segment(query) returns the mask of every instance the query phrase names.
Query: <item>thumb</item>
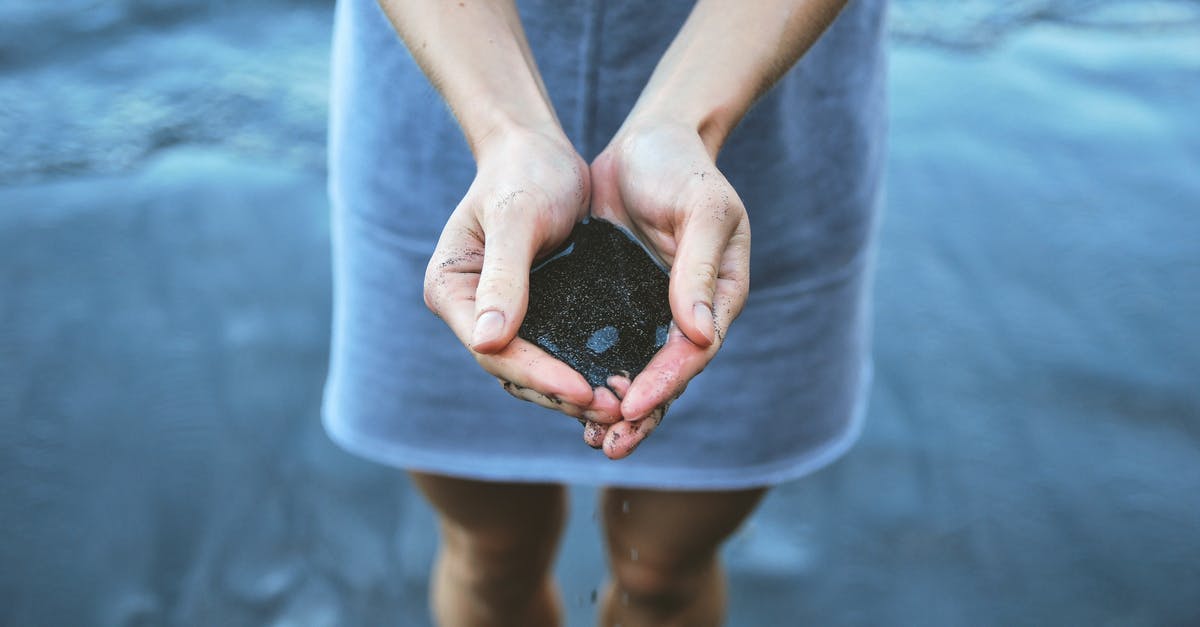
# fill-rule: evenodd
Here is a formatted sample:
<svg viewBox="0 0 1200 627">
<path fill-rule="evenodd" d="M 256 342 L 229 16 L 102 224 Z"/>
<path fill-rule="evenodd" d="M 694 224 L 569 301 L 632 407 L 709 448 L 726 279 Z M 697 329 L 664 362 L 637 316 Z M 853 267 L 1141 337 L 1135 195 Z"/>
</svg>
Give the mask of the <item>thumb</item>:
<svg viewBox="0 0 1200 627">
<path fill-rule="evenodd" d="M 716 340 L 713 306 L 721 262 L 732 235 L 734 224 L 726 224 L 724 220 L 701 216 L 713 216 L 722 214 L 701 209 L 695 212 L 684 226 L 671 272 L 669 288 L 669 298 L 673 317 L 681 331 L 695 344 L 702 348 L 710 346 Z"/>
<path fill-rule="evenodd" d="M 530 224 L 497 224 L 485 235 L 484 258 L 475 297 L 475 324 L 470 348 L 477 352 L 487 354 L 499 352 L 509 344 L 516 335 L 527 309 L 529 276 L 532 261 L 537 247 L 534 240 L 534 230 Z"/>
</svg>

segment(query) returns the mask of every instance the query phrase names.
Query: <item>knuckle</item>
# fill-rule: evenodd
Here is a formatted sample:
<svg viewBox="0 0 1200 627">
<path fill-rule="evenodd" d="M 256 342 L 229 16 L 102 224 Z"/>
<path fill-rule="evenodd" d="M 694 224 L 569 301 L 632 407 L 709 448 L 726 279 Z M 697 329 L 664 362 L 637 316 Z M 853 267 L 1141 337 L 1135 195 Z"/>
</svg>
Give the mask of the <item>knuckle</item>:
<svg viewBox="0 0 1200 627">
<path fill-rule="evenodd" d="M 488 273 L 481 276 L 476 290 L 479 306 L 484 308 L 494 305 L 498 301 L 505 301 L 515 289 L 515 280 L 505 273 Z"/>
<path fill-rule="evenodd" d="M 427 276 L 424 284 L 423 295 L 425 305 L 432 313 L 440 315 L 440 290 L 436 277 Z"/>
<path fill-rule="evenodd" d="M 523 189 L 510 190 L 498 193 L 487 205 L 489 213 L 498 216 L 504 216 L 516 212 L 520 204 L 520 197 L 527 192 Z"/>
<path fill-rule="evenodd" d="M 714 285 L 718 276 L 718 269 L 715 263 L 705 261 L 695 264 L 692 269 L 692 277 L 696 282 L 705 286 L 710 286 Z"/>
<path fill-rule="evenodd" d="M 491 200 L 486 204 L 490 223 L 494 225 L 502 222 L 506 222 L 533 214 L 551 204 L 549 200 L 549 195 L 535 185 L 501 191 L 495 194 Z"/>
</svg>

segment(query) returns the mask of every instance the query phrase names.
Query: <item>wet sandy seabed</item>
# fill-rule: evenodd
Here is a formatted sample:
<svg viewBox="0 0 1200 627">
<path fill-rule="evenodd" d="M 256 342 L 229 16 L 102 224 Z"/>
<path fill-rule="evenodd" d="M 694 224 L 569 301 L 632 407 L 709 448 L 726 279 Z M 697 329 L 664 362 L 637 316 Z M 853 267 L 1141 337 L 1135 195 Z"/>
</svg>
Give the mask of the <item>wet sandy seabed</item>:
<svg viewBox="0 0 1200 627">
<path fill-rule="evenodd" d="M 726 551 L 733 582 L 732 625 L 809 624 L 1185 624 L 1195 621 L 1200 578 L 1200 395 L 1194 384 L 1200 365 L 1200 124 L 1196 120 L 1200 37 L 1179 32 L 1130 35 L 1044 26 L 1027 28 L 993 49 L 964 53 L 904 46 L 893 54 L 890 180 L 877 279 L 877 381 L 864 439 L 845 459 L 824 472 L 778 489 Z M 277 159 L 264 129 L 239 145 L 181 131 L 131 169 L 54 166 L 40 179 L 32 165 L 0 190 L 0 508 L 0 624 L 422 625 L 433 529 L 429 512 L 398 474 L 352 458 L 328 443 L 316 420 L 328 325 L 328 258 L 323 179 L 309 158 Z M 590 490 L 577 490 L 559 570 L 571 625 L 590 625 L 590 594 L 604 576 Z M 183 91 L 206 77 L 162 70 L 157 79 Z M 25 75 L 72 79 L 45 54 Z M 110 55 L 165 59 L 136 41 Z M 269 72 L 244 79 L 271 103 Z M 296 27 L 297 38 L 326 45 L 326 30 Z"/>
</svg>

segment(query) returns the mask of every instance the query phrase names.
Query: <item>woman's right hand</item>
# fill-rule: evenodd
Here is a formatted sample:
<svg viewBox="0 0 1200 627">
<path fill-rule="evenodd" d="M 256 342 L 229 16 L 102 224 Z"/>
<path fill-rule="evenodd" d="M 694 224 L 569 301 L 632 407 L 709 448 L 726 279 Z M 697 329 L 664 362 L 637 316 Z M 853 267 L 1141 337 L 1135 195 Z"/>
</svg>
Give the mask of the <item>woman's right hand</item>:
<svg viewBox="0 0 1200 627">
<path fill-rule="evenodd" d="M 534 344 L 516 336 L 528 305 L 529 274 L 534 259 L 550 252 L 565 241 L 575 224 L 586 215 L 591 191 L 588 167 L 561 132 L 509 127 L 490 134 L 475 144 L 478 174 L 445 225 L 426 272 L 424 287 L 425 304 L 449 326 L 485 370 L 496 377 L 511 395 L 576 417 L 603 423 L 614 423 L 620 418 L 619 401 L 606 387 L 593 390 L 581 375 Z"/>
</svg>

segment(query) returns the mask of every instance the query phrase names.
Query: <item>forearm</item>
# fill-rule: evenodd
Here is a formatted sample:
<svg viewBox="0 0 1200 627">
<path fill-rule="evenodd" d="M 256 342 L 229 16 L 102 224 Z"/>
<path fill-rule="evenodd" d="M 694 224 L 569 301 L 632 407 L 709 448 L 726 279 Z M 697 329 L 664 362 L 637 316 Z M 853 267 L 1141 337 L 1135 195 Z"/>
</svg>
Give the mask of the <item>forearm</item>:
<svg viewBox="0 0 1200 627">
<path fill-rule="evenodd" d="M 561 129 L 531 53 L 513 0 L 379 0 L 380 5 L 417 62 L 451 108 L 476 156 L 483 141 L 496 132 L 514 127 L 529 128 L 552 134 L 561 134 Z"/>
<path fill-rule="evenodd" d="M 776 82 L 820 36 L 845 4 L 847 0 L 699 0 L 686 22 L 659 63 L 628 119 L 626 126 L 667 121 L 692 126 L 700 134 L 710 154 L 715 156 L 728 135 L 756 100 Z"/>
</svg>

